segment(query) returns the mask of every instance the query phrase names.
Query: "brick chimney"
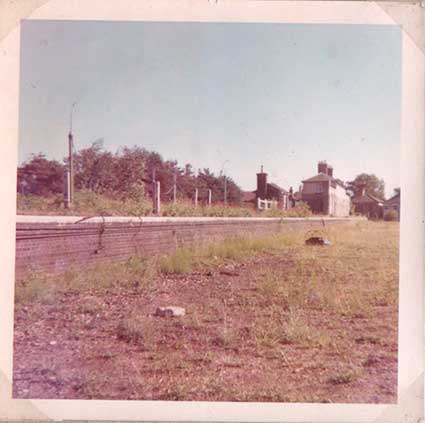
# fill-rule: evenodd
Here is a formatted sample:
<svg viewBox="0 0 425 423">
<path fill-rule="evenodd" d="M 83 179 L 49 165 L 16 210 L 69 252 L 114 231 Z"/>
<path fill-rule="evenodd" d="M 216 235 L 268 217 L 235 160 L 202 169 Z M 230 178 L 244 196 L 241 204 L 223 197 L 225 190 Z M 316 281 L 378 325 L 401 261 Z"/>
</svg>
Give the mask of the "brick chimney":
<svg viewBox="0 0 425 423">
<path fill-rule="evenodd" d="M 319 161 L 318 164 L 318 173 L 328 174 L 328 166 L 326 162 L 327 161 Z"/>
<path fill-rule="evenodd" d="M 327 170 L 327 174 L 331 177 L 333 177 L 333 167 L 330 165 L 328 165 Z"/>
<path fill-rule="evenodd" d="M 263 168 L 261 165 L 261 169 L 260 173 L 257 173 L 257 198 L 264 199 L 266 199 L 267 195 L 267 173 L 264 173 Z"/>
</svg>

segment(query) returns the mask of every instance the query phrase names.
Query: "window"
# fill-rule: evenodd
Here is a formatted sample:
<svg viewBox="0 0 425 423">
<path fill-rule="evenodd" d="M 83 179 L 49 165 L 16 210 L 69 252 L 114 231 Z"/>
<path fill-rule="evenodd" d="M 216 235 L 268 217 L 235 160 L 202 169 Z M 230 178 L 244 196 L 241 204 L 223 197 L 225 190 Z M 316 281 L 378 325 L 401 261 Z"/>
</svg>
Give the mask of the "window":
<svg viewBox="0 0 425 423">
<path fill-rule="evenodd" d="M 314 188 L 314 192 L 317 193 L 322 193 L 323 191 L 323 185 L 320 183 L 316 184 L 315 184 Z"/>
</svg>

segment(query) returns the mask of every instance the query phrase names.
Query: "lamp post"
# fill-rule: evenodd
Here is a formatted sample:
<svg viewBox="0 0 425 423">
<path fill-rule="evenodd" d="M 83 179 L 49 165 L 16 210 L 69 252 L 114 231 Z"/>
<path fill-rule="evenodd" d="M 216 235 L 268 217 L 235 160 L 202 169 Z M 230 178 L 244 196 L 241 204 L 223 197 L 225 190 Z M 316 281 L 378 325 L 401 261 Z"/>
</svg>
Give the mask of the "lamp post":
<svg viewBox="0 0 425 423">
<path fill-rule="evenodd" d="M 76 102 L 74 102 L 71 107 L 70 118 L 70 128 L 68 136 L 68 167 L 67 172 L 66 195 L 66 202 L 65 204 L 67 208 L 71 208 L 74 198 L 74 180 L 73 157 L 73 139 L 72 126 L 73 112 Z"/>
</svg>

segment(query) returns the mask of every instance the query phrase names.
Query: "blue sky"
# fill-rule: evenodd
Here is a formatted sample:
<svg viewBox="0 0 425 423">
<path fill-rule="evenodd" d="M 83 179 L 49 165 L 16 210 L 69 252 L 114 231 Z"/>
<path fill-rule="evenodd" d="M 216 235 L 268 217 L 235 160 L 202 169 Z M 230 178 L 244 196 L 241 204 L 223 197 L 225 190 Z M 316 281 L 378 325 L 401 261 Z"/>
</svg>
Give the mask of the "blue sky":
<svg viewBox="0 0 425 423">
<path fill-rule="evenodd" d="M 398 26 L 272 24 L 57 21 L 28 20 L 22 23 L 19 161 L 27 160 L 31 153 L 44 152 L 47 157 L 61 160 L 66 154 L 71 104 L 77 101 L 74 113 L 74 129 L 76 149 L 87 147 L 95 140 L 103 137 L 105 149 L 115 151 L 121 146 L 137 145 L 158 151 L 167 159 L 177 159 L 180 164 L 191 163 L 197 168 L 207 167 L 218 174 L 226 161 L 224 170 L 244 189 L 255 189 L 256 174 L 262 164 L 272 180 L 286 188 L 299 186 L 302 180 L 316 174 L 317 161 L 326 160 L 334 166 L 334 176 L 349 181 L 361 172 L 374 173 L 385 180 L 387 195 L 399 184 L 401 69 L 401 32 Z"/>
</svg>

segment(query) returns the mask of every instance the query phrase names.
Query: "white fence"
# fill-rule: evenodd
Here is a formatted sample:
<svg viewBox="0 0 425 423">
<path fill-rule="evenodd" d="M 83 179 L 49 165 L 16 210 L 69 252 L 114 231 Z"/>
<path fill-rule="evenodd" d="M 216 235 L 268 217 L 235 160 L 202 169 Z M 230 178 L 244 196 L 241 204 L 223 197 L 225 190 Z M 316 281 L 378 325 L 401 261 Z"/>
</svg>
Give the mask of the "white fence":
<svg viewBox="0 0 425 423">
<path fill-rule="evenodd" d="M 274 200 L 269 200 L 257 198 L 257 210 L 268 210 L 272 208 L 277 208 L 278 202 Z"/>
</svg>

